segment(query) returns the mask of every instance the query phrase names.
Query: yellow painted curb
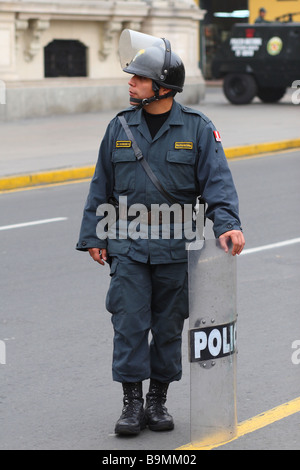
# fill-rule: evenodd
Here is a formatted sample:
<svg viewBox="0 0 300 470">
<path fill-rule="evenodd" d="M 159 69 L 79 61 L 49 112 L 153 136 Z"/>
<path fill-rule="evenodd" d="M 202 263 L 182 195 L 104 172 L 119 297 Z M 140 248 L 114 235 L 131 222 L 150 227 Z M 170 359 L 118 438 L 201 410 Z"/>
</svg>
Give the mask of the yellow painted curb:
<svg viewBox="0 0 300 470">
<path fill-rule="evenodd" d="M 212 444 L 206 443 L 196 446 L 191 443 L 181 446 L 175 450 L 211 450 L 222 446 L 240 438 L 241 437 L 256 431 L 276 422 L 300 412 L 300 397 L 297 398 L 276 407 L 242 422 L 243 423 L 238 424 L 237 435 L 230 440 L 216 444 Z"/>
<path fill-rule="evenodd" d="M 70 168 L 20 175 L 13 175 L 1 178 L 0 179 L 0 191 L 6 191 L 28 187 L 43 185 L 90 178 L 93 176 L 95 166 L 86 166 L 88 167 Z M 264 143 L 245 146 L 226 148 L 225 152 L 227 159 L 239 158 L 253 155 L 279 151 L 296 148 L 300 148 L 300 139 L 293 139 L 284 141 L 268 143 Z"/>
<path fill-rule="evenodd" d="M 263 143 L 244 146 L 237 147 L 233 147 L 224 149 L 227 159 L 237 158 L 254 155 L 285 150 L 296 148 L 300 148 L 300 139 L 292 139 L 290 140 L 281 141 L 277 142 Z"/>
<path fill-rule="evenodd" d="M 87 166 L 89 167 L 73 168 L 69 168 L 65 169 L 48 171 L 44 172 L 21 175 L 14 175 L 2 178 L 0 178 L 0 191 L 6 191 L 33 186 L 43 185 L 63 182 L 75 180 L 91 178 L 93 175 L 95 167 L 93 166 Z"/>
</svg>

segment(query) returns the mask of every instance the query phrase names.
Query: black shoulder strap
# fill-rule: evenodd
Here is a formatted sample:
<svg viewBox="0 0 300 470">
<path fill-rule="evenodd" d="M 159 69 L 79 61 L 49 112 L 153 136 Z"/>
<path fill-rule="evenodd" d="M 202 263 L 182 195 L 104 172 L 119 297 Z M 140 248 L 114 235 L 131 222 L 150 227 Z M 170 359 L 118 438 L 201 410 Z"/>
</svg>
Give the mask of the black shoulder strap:
<svg viewBox="0 0 300 470">
<path fill-rule="evenodd" d="M 144 158 L 142 153 L 136 142 L 136 141 L 132 133 L 124 116 L 118 116 L 118 117 L 125 131 L 128 138 L 132 141 L 132 145 L 136 158 L 142 166 L 147 175 L 155 186 L 166 199 L 172 204 L 180 204 L 178 200 L 168 193 L 164 188 L 153 172 L 151 168 L 147 162 Z"/>
</svg>

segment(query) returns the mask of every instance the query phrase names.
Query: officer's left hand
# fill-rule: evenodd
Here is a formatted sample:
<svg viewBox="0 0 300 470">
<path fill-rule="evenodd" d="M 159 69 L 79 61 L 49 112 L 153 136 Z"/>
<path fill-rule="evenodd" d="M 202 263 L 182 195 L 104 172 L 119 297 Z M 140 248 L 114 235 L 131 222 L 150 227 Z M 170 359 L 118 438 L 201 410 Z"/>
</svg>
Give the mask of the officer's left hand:
<svg viewBox="0 0 300 470">
<path fill-rule="evenodd" d="M 228 244 L 231 239 L 232 245 L 232 254 L 233 256 L 238 255 L 242 252 L 243 248 L 244 248 L 245 242 L 244 236 L 242 232 L 238 230 L 232 230 L 222 234 L 219 238 L 220 244 L 223 249 L 227 253 L 229 249 Z"/>
</svg>

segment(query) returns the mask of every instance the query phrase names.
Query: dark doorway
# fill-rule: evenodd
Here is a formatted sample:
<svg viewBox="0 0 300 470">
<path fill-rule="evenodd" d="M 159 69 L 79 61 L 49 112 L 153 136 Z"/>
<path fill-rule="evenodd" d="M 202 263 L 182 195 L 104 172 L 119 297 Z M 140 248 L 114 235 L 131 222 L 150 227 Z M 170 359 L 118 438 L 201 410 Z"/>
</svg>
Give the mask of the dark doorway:
<svg viewBox="0 0 300 470">
<path fill-rule="evenodd" d="M 87 58 L 87 47 L 79 41 L 75 40 L 54 40 L 44 48 L 44 55 L 45 77 L 83 77 L 87 76 L 87 68 L 86 64 Z"/>
</svg>

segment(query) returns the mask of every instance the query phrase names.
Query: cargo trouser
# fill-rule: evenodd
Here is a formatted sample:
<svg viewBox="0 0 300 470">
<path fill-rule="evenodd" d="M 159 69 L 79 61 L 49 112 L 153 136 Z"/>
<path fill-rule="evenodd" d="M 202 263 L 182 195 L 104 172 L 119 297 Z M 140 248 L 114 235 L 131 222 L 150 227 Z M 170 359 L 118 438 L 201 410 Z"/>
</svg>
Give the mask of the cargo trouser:
<svg viewBox="0 0 300 470">
<path fill-rule="evenodd" d="M 184 321 L 188 316 L 188 286 L 187 263 L 164 264 L 154 265 L 136 262 L 121 255 L 112 259 L 111 268 L 111 281 L 106 301 L 107 310 L 112 314 L 112 321 L 114 329 L 113 380 L 120 382 L 138 382 L 150 378 L 163 382 L 170 382 L 181 379 L 182 371 L 181 350 L 182 340 L 182 332 Z M 149 344 L 149 331 L 153 335 Z"/>
</svg>

